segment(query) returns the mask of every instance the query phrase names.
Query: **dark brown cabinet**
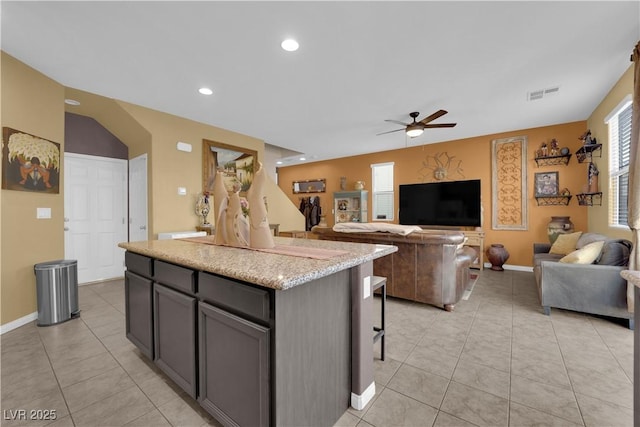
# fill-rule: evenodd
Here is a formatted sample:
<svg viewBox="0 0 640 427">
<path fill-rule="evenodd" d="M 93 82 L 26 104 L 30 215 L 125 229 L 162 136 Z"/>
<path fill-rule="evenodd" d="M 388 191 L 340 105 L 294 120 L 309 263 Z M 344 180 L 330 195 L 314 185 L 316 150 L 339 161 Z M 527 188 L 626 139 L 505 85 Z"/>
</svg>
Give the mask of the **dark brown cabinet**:
<svg viewBox="0 0 640 427">
<path fill-rule="evenodd" d="M 126 335 L 128 339 L 138 347 L 143 354 L 152 359 L 153 359 L 153 318 L 152 314 L 153 266 L 153 259 L 145 256 L 127 251 L 125 254 L 125 262 L 127 269 L 125 273 L 125 287 Z"/>
<path fill-rule="evenodd" d="M 126 321 L 126 337 L 139 348 L 142 353 L 153 360 L 153 329 L 152 306 L 152 295 L 153 283 L 151 279 L 139 275 L 130 271 L 125 271 L 125 299 Z"/>
<path fill-rule="evenodd" d="M 200 364 L 199 401 L 202 406 L 225 425 L 256 426 L 269 426 L 270 391 L 269 328 L 247 320 L 207 303 L 199 302 L 199 360 Z"/>
<path fill-rule="evenodd" d="M 197 397 L 196 342 L 196 298 L 174 290 L 155 282 L 153 289 L 153 302 L 155 363 L 177 384 L 193 398 Z"/>
</svg>

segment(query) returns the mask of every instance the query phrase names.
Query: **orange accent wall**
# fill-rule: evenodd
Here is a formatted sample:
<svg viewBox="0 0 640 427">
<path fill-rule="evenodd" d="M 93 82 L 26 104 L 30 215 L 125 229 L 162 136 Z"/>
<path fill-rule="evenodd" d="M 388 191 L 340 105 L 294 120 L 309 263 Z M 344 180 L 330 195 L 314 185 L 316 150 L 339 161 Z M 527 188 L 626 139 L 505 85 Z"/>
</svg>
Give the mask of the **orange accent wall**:
<svg viewBox="0 0 640 427">
<path fill-rule="evenodd" d="M 397 185 L 433 181 L 435 179 L 423 179 L 426 173 L 432 175 L 432 171 L 423 167 L 427 157 L 445 152 L 454 158 L 445 180 L 481 179 L 482 183 L 483 228 L 485 235 L 485 250 L 493 243 L 503 243 L 511 255 L 506 265 L 531 266 L 533 242 L 547 242 L 546 227 L 552 216 L 569 215 L 577 230 L 587 231 L 588 221 L 588 207 L 578 205 L 575 195 L 582 192 L 582 188 L 587 180 L 587 163 L 578 163 L 575 153 L 582 144 L 579 138 L 586 130 L 586 120 L 571 123 L 514 131 L 382 152 L 278 168 L 278 185 L 291 199 L 294 204 L 299 205 L 299 198 L 306 195 L 292 193 L 292 181 L 299 180 L 326 178 L 326 192 L 312 194 L 320 197 L 322 212 L 326 215 L 328 226 L 334 226 L 334 220 L 332 212 L 334 191 L 340 191 L 340 176 L 347 176 L 347 189 L 352 190 L 356 181 L 364 181 L 366 190 L 371 190 L 371 164 L 389 162 L 394 162 L 394 184 L 396 188 L 395 201 L 396 216 L 393 222 L 397 223 L 398 196 Z M 526 136 L 528 140 L 527 151 L 527 179 L 528 231 L 492 230 L 491 153 L 491 140 L 509 137 Z M 559 171 L 559 188 L 568 188 L 573 196 L 568 206 L 538 206 L 534 194 L 534 173 Z M 557 139 L 560 147 L 569 147 L 572 156 L 567 166 L 562 165 L 538 167 L 534 160 L 536 151 L 544 141 L 548 144 L 552 138 Z M 369 222 L 372 214 L 372 197 L 369 191 Z M 460 173 L 455 173 L 459 161 Z"/>
</svg>

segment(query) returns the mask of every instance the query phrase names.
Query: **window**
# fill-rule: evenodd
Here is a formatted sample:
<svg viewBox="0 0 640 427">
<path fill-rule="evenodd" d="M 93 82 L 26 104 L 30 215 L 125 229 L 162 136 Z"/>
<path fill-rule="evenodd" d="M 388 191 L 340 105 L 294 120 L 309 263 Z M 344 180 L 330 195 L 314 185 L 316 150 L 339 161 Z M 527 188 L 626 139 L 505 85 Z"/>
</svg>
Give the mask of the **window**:
<svg viewBox="0 0 640 427">
<path fill-rule="evenodd" d="M 373 212 L 372 217 L 373 221 L 392 221 L 394 218 L 394 181 L 393 183 L 394 162 L 390 163 L 371 164 L 372 171 L 373 193 L 372 197 L 373 203 Z"/>
<path fill-rule="evenodd" d="M 631 125 L 632 109 L 631 96 L 628 96 L 617 108 L 613 110 L 605 120 L 608 125 L 609 131 L 609 171 L 610 175 L 609 182 L 609 225 L 614 226 L 628 226 L 628 199 Z"/>
</svg>

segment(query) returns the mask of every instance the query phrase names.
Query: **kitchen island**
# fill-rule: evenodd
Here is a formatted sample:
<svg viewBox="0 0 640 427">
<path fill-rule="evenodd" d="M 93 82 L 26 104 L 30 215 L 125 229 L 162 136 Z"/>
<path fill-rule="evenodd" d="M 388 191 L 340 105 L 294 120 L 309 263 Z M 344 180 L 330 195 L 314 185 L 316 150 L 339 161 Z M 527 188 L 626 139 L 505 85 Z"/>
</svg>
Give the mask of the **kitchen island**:
<svg viewBox="0 0 640 427">
<path fill-rule="evenodd" d="M 275 237 L 277 247 L 293 250 L 298 256 L 207 244 L 192 240 L 159 240 L 119 244 L 126 250 L 125 288 L 127 337 L 168 376 L 224 425 L 261 425 L 294 426 L 333 425 L 350 405 L 361 410 L 376 392 L 373 378 L 372 305 L 371 280 L 373 273 L 373 260 L 395 252 L 395 246 L 283 238 Z"/>
</svg>

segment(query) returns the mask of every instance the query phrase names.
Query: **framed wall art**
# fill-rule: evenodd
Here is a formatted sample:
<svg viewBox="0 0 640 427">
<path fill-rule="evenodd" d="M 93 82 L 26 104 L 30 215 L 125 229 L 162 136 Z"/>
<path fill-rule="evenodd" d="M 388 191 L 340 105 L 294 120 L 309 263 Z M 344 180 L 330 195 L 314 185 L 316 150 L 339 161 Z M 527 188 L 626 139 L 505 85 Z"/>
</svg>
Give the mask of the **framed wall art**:
<svg viewBox="0 0 640 427">
<path fill-rule="evenodd" d="M 318 193 L 325 192 L 326 188 L 326 179 L 317 179 L 315 180 L 307 180 L 293 181 L 292 186 L 292 191 L 294 194 L 305 193 Z"/>
<path fill-rule="evenodd" d="M 60 178 L 60 144 L 14 129 L 3 127 L 2 160 L 3 164 L 2 181 L 2 188 L 10 190 L 27 191 L 58 194 Z"/>
<path fill-rule="evenodd" d="M 547 172 L 535 173 L 534 178 L 535 191 L 534 192 L 536 197 L 555 196 L 559 195 L 559 182 L 558 177 L 559 173 L 557 172 Z"/>
<path fill-rule="evenodd" d="M 527 165 L 526 161 L 527 151 L 527 136 L 516 137 L 492 140 L 492 229 L 499 230 L 528 230 L 527 215 Z"/>
<path fill-rule="evenodd" d="M 257 155 L 257 151 L 245 148 L 208 140 L 203 140 L 203 191 L 212 191 L 212 185 L 214 181 L 217 170 L 221 170 L 224 176 L 224 180 L 227 191 L 234 191 L 234 187 L 240 187 L 241 194 L 244 194 L 250 187 L 253 180 L 254 172 L 258 160 Z"/>
</svg>

